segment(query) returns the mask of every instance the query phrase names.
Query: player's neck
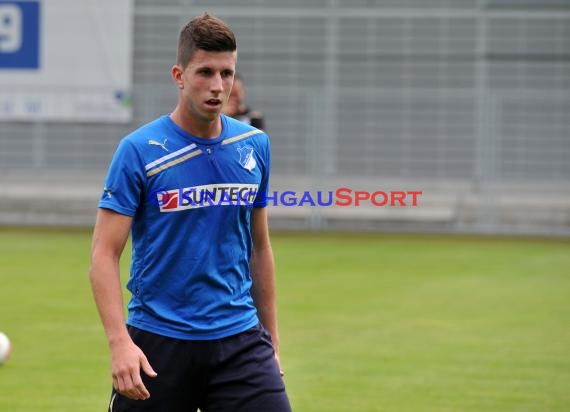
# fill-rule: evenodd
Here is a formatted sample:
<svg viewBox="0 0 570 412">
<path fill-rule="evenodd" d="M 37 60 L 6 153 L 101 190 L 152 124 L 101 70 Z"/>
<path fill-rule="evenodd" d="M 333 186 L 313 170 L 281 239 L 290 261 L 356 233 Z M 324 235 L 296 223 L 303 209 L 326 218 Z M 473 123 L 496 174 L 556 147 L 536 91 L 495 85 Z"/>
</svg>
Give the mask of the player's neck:
<svg viewBox="0 0 570 412">
<path fill-rule="evenodd" d="M 178 126 L 188 133 L 199 138 L 209 139 L 218 137 L 222 133 L 222 128 L 220 116 L 218 116 L 213 120 L 199 118 L 183 112 L 178 105 L 170 115 L 170 119 Z"/>
</svg>

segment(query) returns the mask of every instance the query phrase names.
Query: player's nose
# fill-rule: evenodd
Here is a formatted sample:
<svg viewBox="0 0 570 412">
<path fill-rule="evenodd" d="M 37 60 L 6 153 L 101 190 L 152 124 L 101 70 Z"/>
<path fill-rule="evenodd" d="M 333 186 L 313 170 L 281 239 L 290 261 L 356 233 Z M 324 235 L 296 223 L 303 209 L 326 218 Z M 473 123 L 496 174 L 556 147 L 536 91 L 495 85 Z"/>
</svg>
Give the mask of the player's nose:
<svg viewBox="0 0 570 412">
<path fill-rule="evenodd" d="M 221 74 L 218 73 L 211 77 L 210 89 L 213 93 L 220 94 L 223 90 L 223 80 Z"/>
</svg>

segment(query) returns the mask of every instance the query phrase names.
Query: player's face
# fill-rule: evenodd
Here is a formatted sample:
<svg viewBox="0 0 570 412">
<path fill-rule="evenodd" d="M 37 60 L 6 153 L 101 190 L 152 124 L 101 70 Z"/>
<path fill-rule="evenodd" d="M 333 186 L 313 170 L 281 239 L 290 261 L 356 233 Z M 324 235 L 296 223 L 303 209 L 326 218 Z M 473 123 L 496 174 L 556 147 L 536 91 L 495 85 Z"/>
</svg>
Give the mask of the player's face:
<svg viewBox="0 0 570 412">
<path fill-rule="evenodd" d="M 189 117 L 195 120 L 209 122 L 216 120 L 221 112 L 223 105 L 227 102 L 233 83 L 237 58 L 237 52 L 214 52 L 198 49 L 186 67 L 175 80 L 181 88 L 181 104 Z"/>
</svg>

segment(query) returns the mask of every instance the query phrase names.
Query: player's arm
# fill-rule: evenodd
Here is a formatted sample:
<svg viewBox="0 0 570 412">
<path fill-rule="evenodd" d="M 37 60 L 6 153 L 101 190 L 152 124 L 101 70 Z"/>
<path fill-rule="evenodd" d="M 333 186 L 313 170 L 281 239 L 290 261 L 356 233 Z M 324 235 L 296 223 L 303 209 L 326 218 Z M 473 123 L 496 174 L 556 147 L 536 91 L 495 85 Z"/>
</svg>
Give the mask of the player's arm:
<svg viewBox="0 0 570 412">
<path fill-rule="evenodd" d="M 276 302 L 276 287 L 274 258 L 269 234 L 267 208 L 254 208 L 252 214 L 252 229 L 253 247 L 250 268 L 253 282 L 252 291 L 252 295 L 262 324 L 272 337 L 277 359 L 279 362 L 279 341 Z"/>
<path fill-rule="evenodd" d="M 105 209 L 99 209 L 93 234 L 90 278 L 92 290 L 108 341 L 111 354 L 113 382 L 114 387 L 122 394 L 132 399 L 147 399 L 150 395 L 143 383 L 140 374 L 140 368 L 149 376 L 156 376 L 141 350 L 133 343 L 126 328 L 119 268 L 120 258 L 128 238 L 133 218 Z"/>
</svg>

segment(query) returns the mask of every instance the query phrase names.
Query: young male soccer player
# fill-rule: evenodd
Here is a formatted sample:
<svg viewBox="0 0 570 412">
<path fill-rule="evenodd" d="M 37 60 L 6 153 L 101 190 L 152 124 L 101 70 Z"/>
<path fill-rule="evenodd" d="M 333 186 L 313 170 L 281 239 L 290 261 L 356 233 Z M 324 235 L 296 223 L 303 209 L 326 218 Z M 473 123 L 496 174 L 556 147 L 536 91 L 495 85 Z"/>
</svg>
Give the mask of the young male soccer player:
<svg viewBox="0 0 570 412">
<path fill-rule="evenodd" d="M 232 87 L 237 55 L 235 37 L 230 28 L 218 18 L 205 14 L 191 20 L 180 32 L 177 60 L 171 71 L 180 96 L 174 111 L 143 126 L 122 140 L 111 163 L 100 202 L 93 236 L 91 278 L 92 289 L 109 344 L 112 364 L 113 391 L 109 408 L 111 412 L 126 411 L 187 412 L 199 409 L 203 412 L 278 412 L 291 410 L 280 373 L 275 297 L 274 261 L 269 236 L 264 196 L 269 178 L 270 156 L 268 136 L 263 132 L 220 113 Z M 125 323 L 119 272 L 119 259 L 131 230 L 133 255 L 128 288 L 132 294 Z"/>
</svg>

